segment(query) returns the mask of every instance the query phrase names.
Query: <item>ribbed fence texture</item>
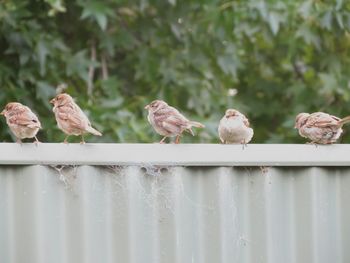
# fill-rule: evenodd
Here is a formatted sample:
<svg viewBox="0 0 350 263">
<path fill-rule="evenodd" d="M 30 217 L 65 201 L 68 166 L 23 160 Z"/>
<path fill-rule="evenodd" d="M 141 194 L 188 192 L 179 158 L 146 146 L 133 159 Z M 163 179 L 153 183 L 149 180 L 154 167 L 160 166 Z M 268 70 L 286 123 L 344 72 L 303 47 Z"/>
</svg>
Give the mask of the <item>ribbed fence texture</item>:
<svg viewBox="0 0 350 263">
<path fill-rule="evenodd" d="M 314 168 L 282 167 L 278 168 L 240 167 L 213 167 L 97 166 L 56 167 L 33 165 L 29 166 L 0 166 L 0 262 L 13 263 L 74 263 L 81 262 L 94 263 L 98 262 L 105 263 L 127 262 L 144 263 L 230 262 L 309 263 L 350 262 L 350 168 L 342 167 Z"/>
</svg>

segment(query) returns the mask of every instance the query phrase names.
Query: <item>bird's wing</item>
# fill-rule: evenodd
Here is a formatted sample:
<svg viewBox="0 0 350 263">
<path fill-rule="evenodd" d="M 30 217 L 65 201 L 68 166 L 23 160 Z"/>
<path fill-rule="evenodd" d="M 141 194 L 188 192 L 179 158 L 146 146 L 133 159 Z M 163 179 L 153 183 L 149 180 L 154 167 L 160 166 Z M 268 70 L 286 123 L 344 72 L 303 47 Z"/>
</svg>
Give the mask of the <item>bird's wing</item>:
<svg viewBox="0 0 350 263">
<path fill-rule="evenodd" d="M 178 134 L 182 132 L 185 128 L 187 128 L 189 122 L 188 119 L 183 116 L 179 111 L 172 107 L 167 107 L 156 112 L 154 116 L 155 117 L 155 121 L 158 123 L 166 130 L 170 133 L 174 134 Z"/>
<path fill-rule="evenodd" d="M 339 125 L 340 118 L 325 113 L 319 112 L 311 114 L 306 123 L 306 126 L 309 127 L 317 127 L 322 128 L 331 126 L 335 126 Z"/>
<path fill-rule="evenodd" d="M 69 125 L 73 128 L 83 130 L 85 129 L 86 121 L 89 123 L 86 116 L 81 112 L 81 110 L 76 108 L 75 105 L 69 104 L 68 105 L 62 106 L 58 108 L 57 118 L 58 118 L 63 121 L 69 122 Z"/>
<path fill-rule="evenodd" d="M 250 127 L 250 124 L 248 119 L 244 116 L 243 117 L 243 122 L 246 127 Z"/>
<path fill-rule="evenodd" d="M 37 117 L 29 108 L 25 108 L 23 107 L 24 108 L 18 109 L 13 113 L 15 114 L 11 114 L 9 118 L 9 123 L 12 124 L 29 127 L 32 128 L 41 128 L 41 126 L 40 122 Z"/>
<path fill-rule="evenodd" d="M 162 126 L 164 130 L 165 129 L 169 134 L 180 134 L 182 131 L 181 127 L 166 121 L 162 122 Z"/>
</svg>

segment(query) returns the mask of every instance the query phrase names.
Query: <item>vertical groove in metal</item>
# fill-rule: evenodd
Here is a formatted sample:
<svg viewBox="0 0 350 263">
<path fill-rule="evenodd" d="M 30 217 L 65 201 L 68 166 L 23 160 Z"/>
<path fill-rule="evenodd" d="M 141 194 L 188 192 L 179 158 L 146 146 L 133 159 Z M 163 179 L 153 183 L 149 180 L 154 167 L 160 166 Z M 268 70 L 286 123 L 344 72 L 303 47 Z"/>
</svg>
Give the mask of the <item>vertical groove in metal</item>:
<svg viewBox="0 0 350 263">
<path fill-rule="evenodd" d="M 304 167 L 256 168 L 248 167 L 160 167 L 147 165 L 126 167 L 108 166 L 53 167 L 35 165 L 31 166 L 0 166 L 0 262 L 25 263 L 122 262 L 141 263 L 224 262 L 262 262 L 277 263 L 318 262 L 350 262 L 350 233 L 348 205 L 350 201 L 350 167 Z"/>
<path fill-rule="evenodd" d="M 293 225 L 292 216 L 293 218 L 291 199 L 292 199 L 291 190 L 293 183 L 290 179 L 290 175 L 285 173 L 285 177 L 278 176 L 279 171 L 278 169 L 274 169 L 269 172 L 266 172 L 264 186 L 265 184 L 266 204 L 266 224 L 267 254 L 268 262 L 274 263 L 283 262 L 288 263 L 293 261 L 293 238 L 289 227 Z"/>
<path fill-rule="evenodd" d="M 343 250 L 342 243 L 342 232 L 341 227 L 342 221 L 341 200 L 340 195 L 341 197 L 341 188 L 340 181 L 341 183 L 340 177 L 342 176 L 341 171 L 337 170 L 334 173 L 335 178 L 334 182 L 336 194 L 334 202 L 335 210 L 335 220 L 334 224 L 335 224 L 334 228 L 335 228 L 336 235 L 335 239 L 336 239 L 335 251 L 334 251 L 336 256 L 334 261 L 340 262 L 344 262 L 342 248 Z"/>
<path fill-rule="evenodd" d="M 220 238 L 221 248 L 220 252 L 221 254 L 221 262 L 225 263 L 234 262 L 239 262 L 240 252 L 239 245 L 239 240 L 236 240 L 232 237 L 236 236 L 240 236 L 238 224 L 238 213 L 237 209 L 238 203 L 237 196 L 235 196 L 233 189 L 237 189 L 237 185 L 234 177 L 230 176 L 233 168 L 229 167 L 223 167 L 218 169 L 218 221 L 220 224 L 220 228 L 221 240 Z"/>
<path fill-rule="evenodd" d="M 340 170 L 339 181 L 339 201 L 337 205 L 339 206 L 339 221 L 340 225 L 338 226 L 340 231 L 340 238 L 341 236 L 339 247 L 341 247 L 341 256 L 342 262 L 350 262 L 350 253 L 348 253 L 350 241 L 350 225 L 347 223 L 350 222 L 350 214 L 347 208 L 349 204 L 350 197 L 350 193 L 349 189 L 346 184 L 350 183 L 350 178 L 347 174 L 347 170 L 342 169 Z"/>
<path fill-rule="evenodd" d="M 13 191 L 13 184 L 14 180 L 12 176 L 12 170 L 4 168 L 2 171 L 3 176 L 0 176 L 0 211 L 2 211 L 0 218 L 0 231 L 2 238 L 0 238 L 0 256 L 1 254 L 0 261 L 3 261 L 3 259 L 7 259 L 9 261 L 14 262 L 15 250 L 14 252 L 15 243 L 14 239 L 15 235 L 13 231 L 14 227 L 14 223 L 12 220 L 15 207 L 14 208 Z"/>
</svg>

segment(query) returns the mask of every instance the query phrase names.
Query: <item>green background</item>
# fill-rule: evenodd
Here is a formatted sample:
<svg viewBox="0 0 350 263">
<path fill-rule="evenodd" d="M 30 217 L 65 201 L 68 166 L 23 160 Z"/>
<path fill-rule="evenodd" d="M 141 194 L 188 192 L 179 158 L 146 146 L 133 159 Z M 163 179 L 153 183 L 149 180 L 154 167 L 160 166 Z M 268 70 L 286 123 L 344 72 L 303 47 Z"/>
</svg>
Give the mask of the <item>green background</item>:
<svg viewBox="0 0 350 263">
<path fill-rule="evenodd" d="M 155 98 L 163 99 L 180 110 L 189 118 L 204 123 L 207 127 L 203 130 L 195 129 L 196 137 L 185 135 L 182 142 L 218 142 L 217 125 L 227 108 L 235 108 L 247 115 L 255 132 L 253 143 L 295 143 L 304 142 L 293 128 L 295 115 L 300 112 L 324 111 L 342 117 L 350 114 L 350 1 L 287 0 L 263 1 L 256 0 L 238 1 L 216 1 L 212 0 L 192 1 L 161 0 L 157 1 L 114 1 L 110 0 L 72 1 L 47 0 L 15 1 L 0 0 L 0 107 L 11 101 L 18 101 L 32 108 L 38 114 L 44 129 L 38 134 L 41 141 L 60 142 L 65 136 L 57 127 L 49 100 L 55 95 L 57 86 L 62 83 L 68 85 L 66 91 L 73 96 L 89 117 L 94 127 L 103 132 L 103 138 L 90 136 L 85 139 L 89 142 L 153 142 L 161 139 L 148 124 L 144 106 Z M 11 135 L 2 117 L 0 141 L 12 141 Z M 348 131 L 341 141 L 350 142 L 350 136 Z M 70 141 L 80 141 L 76 138 Z"/>
</svg>

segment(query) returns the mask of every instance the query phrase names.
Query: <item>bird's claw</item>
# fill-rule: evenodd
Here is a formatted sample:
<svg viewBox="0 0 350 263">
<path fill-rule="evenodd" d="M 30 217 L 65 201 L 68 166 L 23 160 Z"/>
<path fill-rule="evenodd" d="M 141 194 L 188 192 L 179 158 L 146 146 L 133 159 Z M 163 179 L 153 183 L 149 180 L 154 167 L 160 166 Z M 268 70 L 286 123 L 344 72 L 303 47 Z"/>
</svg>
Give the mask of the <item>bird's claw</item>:
<svg viewBox="0 0 350 263">
<path fill-rule="evenodd" d="M 313 141 L 311 142 L 307 142 L 306 144 L 310 145 L 314 145 L 317 149 L 318 145 L 319 144 Z"/>
</svg>

